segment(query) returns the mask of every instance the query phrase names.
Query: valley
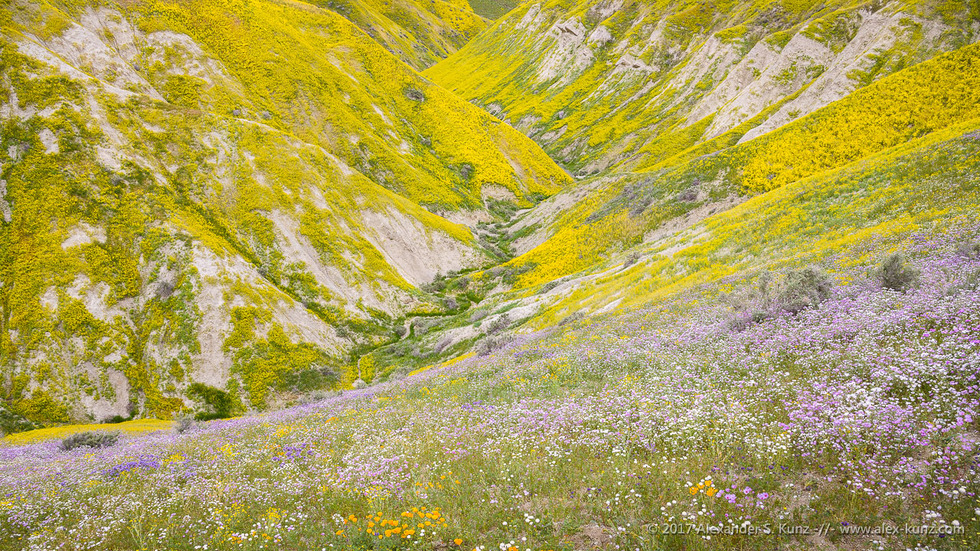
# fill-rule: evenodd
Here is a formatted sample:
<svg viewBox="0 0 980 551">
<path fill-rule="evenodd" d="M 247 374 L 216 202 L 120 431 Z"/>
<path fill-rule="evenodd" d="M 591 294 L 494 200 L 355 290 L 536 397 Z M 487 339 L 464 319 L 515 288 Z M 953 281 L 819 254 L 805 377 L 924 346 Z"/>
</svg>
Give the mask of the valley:
<svg viewBox="0 0 980 551">
<path fill-rule="evenodd" d="M 528 1 L 293 0 L 5 0 L 0 18 L 0 427 L 0 549 L 457 549 L 518 551 L 608 549 L 974 549 L 980 539 L 978 488 L 980 329 L 980 9 L 975 2 Z"/>
</svg>

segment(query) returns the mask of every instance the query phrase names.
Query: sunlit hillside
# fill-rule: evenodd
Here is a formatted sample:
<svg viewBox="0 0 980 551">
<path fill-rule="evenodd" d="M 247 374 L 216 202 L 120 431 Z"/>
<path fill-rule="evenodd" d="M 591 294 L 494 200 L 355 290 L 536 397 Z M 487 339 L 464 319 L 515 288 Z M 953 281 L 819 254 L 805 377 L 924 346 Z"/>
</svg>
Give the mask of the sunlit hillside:
<svg viewBox="0 0 980 551">
<path fill-rule="evenodd" d="M 976 442 L 978 415 L 980 229 L 973 220 L 895 241 L 919 275 L 917 287 L 904 291 L 881 287 L 875 254 L 834 274 L 820 303 L 793 314 L 776 308 L 792 304 L 781 281 L 766 288 L 738 276 L 700 287 L 626 316 L 596 317 L 513 339 L 489 355 L 431 368 L 402 381 L 349 391 L 289 410 L 138 436 L 124 434 L 113 446 L 59 449 L 59 440 L 0 447 L 0 547 L 7 549 L 464 549 L 468 550 L 701 549 L 975 549 L 978 542 Z M 881 524 L 919 531 L 892 535 L 865 533 Z M 864 254 L 859 247 L 840 249 L 850 257 Z M 738 304 L 757 314 L 745 321 Z"/>
<path fill-rule="evenodd" d="M 973 45 L 895 74 L 760 138 L 707 153 L 700 147 L 677 155 L 659 169 L 594 180 L 602 184 L 541 231 L 548 239 L 511 263 L 531 267 L 517 282 L 518 287 L 542 284 L 603 262 L 611 254 L 646 244 L 657 244 L 681 226 L 690 225 L 715 212 L 724 211 L 749 198 L 756 198 L 751 204 L 770 204 L 786 194 L 768 193 L 785 186 L 815 180 L 839 182 L 841 173 L 868 172 L 891 168 L 898 157 L 940 139 L 956 137 L 980 128 L 980 46 Z M 914 201 L 911 194 L 922 193 L 923 183 L 910 171 L 901 171 L 878 184 L 890 187 L 889 202 L 897 191 L 903 198 L 901 208 L 925 209 L 933 201 L 953 201 L 952 205 L 972 208 L 973 202 L 960 203 L 954 196 L 976 193 L 971 158 L 975 145 L 967 138 L 965 156 L 953 162 L 928 164 L 930 170 L 966 172 L 970 177 L 954 179 L 944 194 L 928 194 Z M 815 224 L 811 211 L 819 205 L 809 200 L 785 206 L 784 211 L 797 213 L 799 226 Z M 883 217 L 860 217 L 868 223 L 893 221 L 894 211 Z M 837 195 L 846 196 L 846 187 L 834 182 Z M 841 211 L 837 223 L 845 221 L 851 213 Z M 786 238 L 790 238 L 803 228 L 795 225 Z M 739 235 L 725 235 L 729 246 Z M 705 261 L 702 249 L 697 249 L 699 262 Z M 725 262 L 726 269 L 735 269 L 738 264 Z M 702 239 L 692 237 L 690 245 Z"/>
<path fill-rule="evenodd" d="M 304 3 L 127 2 L 124 7 L 109 4 L 13 2 L 2 11 L 3 226 L 0 234 L 3 394 L 9 409 L 39 424 L 144 414 L 169 417 L 186 407 L 194 384 L 230 393 L 236 410 L 267 407 L 270 395 L 348 384 L 358 377 L 354 352 L 393 339 L 405 313 L 439 311 L 444 306 L 419 288 L 441 273 L 481 266 L 494 260 L 469 229 L 479 221 L 493 219 L 492 202 L 504 198 L 527 206 L 568 184 L 568 177 L 527 137 L 424 79 L 343 17 Z"/>
<path fill-rule="evenodd" d="M 426 76 L 513 124 L 543 145 L 550 155 L 578 175 L 649 168 L 686 149 L 724 135 L 727 143 L 749 140 L 802 117 L 896 71 L 977 40 L 980 9 L 970 2 L 869 2 L 856 0 L 756 2 L 639 2 L 556 0 L 524 3 L 454 55 L 426 71 Z"/>
<path fill-rule="evenodd" d="M 0 550 L 387 550 L 391 551 L 972 550 L 980 548 L 980 9 L 975 1 L 751 1 L 229 0 L 0 1 Z"/>
<path fill-rule="evenodd" d="M 322 9 L 332 11 L 346 18 L 395 55 L 416 69 L 428 67 L 456 50 L 486 28 L 485 14 L 475 13 L 466 0 L 313 0 L 307 3 Z"/>
<path fill-rule="evenodd" d="M 497 19 L 504 15 L 522 3 L 518 0 L 469 0 L 469 4 L 476 13 L 488 19 Z"/>
</svg>

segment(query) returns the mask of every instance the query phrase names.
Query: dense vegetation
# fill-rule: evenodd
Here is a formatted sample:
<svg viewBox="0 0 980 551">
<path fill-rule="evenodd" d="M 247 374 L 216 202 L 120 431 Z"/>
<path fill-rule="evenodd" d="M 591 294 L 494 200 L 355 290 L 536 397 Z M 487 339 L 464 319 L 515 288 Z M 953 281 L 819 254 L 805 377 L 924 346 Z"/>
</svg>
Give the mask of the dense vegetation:
<svg viewBox="0 0 980 551">
<path fill-rule="evenodd" d="M 723 143 L 732 144 L 757 128 L 771 130 L 896 71 L 975 41 L 974 24 L 980 20 L 980 10 L 972 2 L 869 2 L 856 0 L 756 2 L 720 1 L 597 2 L 554 0 L 524 3 L 449 58 L 424 72 L 427 77 L 466 98 L 472 99 L 529 134 L 568 169 L 581 176 L 651 167 L 689 148 L 724 135 Z"/>
<path fill-rule="evenodd" d="M 837 548 L 973 549 L 978 544 L 976 442 L 980 356 L 980 256 L 970 253 L 980 234 L 975 222 L 913 234 L 896 244 L 922 279 L 905 293 L 884 287 L 876 275 L 889 257 L 875 255 L 845 270 L 830 262 L 815 269 L 836 272 L 829 282 L 801 283 L 794 271 L 767 272 L 706 285 L 630 315 L 594 319 L 516 339 L 489 356 L 431 369 L 403 382 L 375 386 L 281 412 L 215 423 L 184 432 L 122 438 L 114 447 L 60 450 L 56 441 L 0 450 L 0 525 L 4 548 L 333 549 L 763 549 L 819 544 Z M 744 315 L 766 307 L 765 287 L 823 289 L 821 301 L 743 323 Z M 925 526 L 926 534 L 848 534 L 852 527 Z M 779 526 L 828 526 L 821 537 L 776 532 Z M 701 532 L 671 533 L 670 525 L 700 527 Z M 858 257 L 871 241 L 844 252 Z"/>
<path fill-rule="evenodd" d="M 496 19 L 502 16 L 518 5 L 520 2 L 516 0 L 468 0 L 474 12 L 488 19 Z"/>
<path fill-rule="evenodd" d="M 249 407 L 266 408 L 271 399 L 357 379 L 357 353 L 396 338 L 393 331 L 408 312 L 437 310 L 442 306 L 418 288 L 437 272 L 480 264 L 487 257 L 469 229 L 439 215 L 493 216 L 483 204 L 486 193 L 503 193 L 525 207 L 564 186 L 569 178 L 526 137 L 426 80 L 334 10 L 280 2 L 145 2 L 126 3 L 12 2 L 4 5 L 0 48 L 3 142 L 0 151 L 3 216 L 0 226 L 0 351 L 3 379 L 0 394 L 13 421 L 4 422 L 4 430 L 101 417 L 140 415 L 168 418 L 193 405 L 186 391 L 202 379 Z M 461 7 L 439 1 L 422 11 L 449 25 Z M 370 3 L 358 3 L 358 13 L 380 17 L 396 3 L 376 12 Z M 374 25 L 346 13 L 363 27 Z"/>
<path fill-rule="evenodd" d="M 543 551 L 598 549 L 974 549 L 980 546 L 980 225 L 980 11 L 975 2 L 757 1 L 541 2 L 202 0 L 9 0 L 0 6 L 0 428 L 0 514 L 0 549 L 377 549 Z"/>
<path fill-rule="evenodd" d="M 620 65 L 595 57 L 587 68 L 562 71 L 551 81 L 534 80 L 564 47 L 561 31 L 578 21 L 593 30 L 608 27 L 611 37 L 604 51 L 623 60 L 653 28 L 644 24 L 665 11 L 676 15 L 662 20 L 668 29 L 681 18 L 694 15 L 671 4 L 603 11 L 602 5 L 528 4 L 426 74 L 444 85 L 486 104 L 510 121 L 525 121 L 525 109 L 561 109 L 561 116 L 544 114 L 531 126 L 518 123 L 557 157 L 567 154 L 579 127 L 589 138 L 589 146 L 570 154 L 579 162 L 614 154 L 623 162 L 595 164 L 601 171 L 578 185 L 589 191 L 536 228 L 517 227 L 540 235 L 536 246 L 507 265 L 520 274 L 514 287 L 525 292 L 566 277 L 615 269 L 625 257 L 650 261 L 579 287 L 570 297 L 562 297 L 539 328 L 592 304 L 597 310 L 615 301 L 638 305 L 686 285 L 745 269 L 758 253 L 731 255 L 747 246 L 741 233 L 711 231 L 711 242 L 688 248 L 692 234 L 671 235 L 755 196 L 751 204 L 773 209 L 782 220 L 768 228 L 766 242 L 794 240 L 822 228 L 851 227 L 849 214 L 839 205 L 833 217 L 813 218 L 826 204 L 811 197 L 797 198 L 807 180 L 822 181 L 840 201 L 849 193 L 836 176 L 857 170 L 878 173 L 916 147 L 970 133 L 980 125 L 977 74 L 978 47 L 960 41 L 927 43 L 923 29 L 933 25 L 950 36 L 969 37 L 970 6 L 931 7 L 894 4 L 880 12 L 861 3 L 773 8 L 768 11 L 747 3 L 734 10 L 711 12 L 699 33 L 652 33 L 645 49 L 663 48 L 675 53 L 672 68 L 652 75 L 625 73 Z M 879 67 L 873 78 L 856 83 L 851 74 L 817 73 L 782 90 L 767 81 L 773 68 L 791 63 L 782 57 L 769 58 L 765 66 L 739 77 L 746 67 L 764 59 L 748 52 L 776 48 L 764 39 L 767 33 L 780 34 L 805 46 L 815 39 L 828 49 L 833 64 L 850 66 L 871 63 L 843 46 L 871 25 L 874 16 L 906 26 L 925 13 L 933 13 L 932 21 L 918 24 L 914 39 L 895 33 L 893 47 L 929 57 L 950 46 L 960 48 L 908 68 L 915 58 Z M 862 211 L 870 224 L 893 223 L 897 211 L 946 202 L 946 193 L 919 195 L 921 170 L 952 170 L 952 196 L 966 197 L 952 209 L 965 214 L 974 205 L 975 177 L 971 163 L 972 139 L 963 143 L 965 157 L 947 158 L 948 147 L 935 147 L 943 162 L 928 153 L 884 177 L 868 176 L 873 182 L 893 186 L 873 201 L 889 204 L 890 213 Z M 738 105 L 741 97 L 775 89 L 769 105 L 744 105 L 744 123 L 718 127 L 717 120 L 730 116 L 724 103 L 714 112 L 704 110 L 705 97 L 724 92 L 730 80 L 751 81 L 730 103 Z M 760 128 L 809 88 L 827 86 L 828 81 L 854 90 L 838 101 L 822 105 L 834 96 L 826 91 L 767 134 L 743 142 L 751 129 Z M 746 20 L 746 40 L 754 40 L 735 56 L 717 43 L 713 28 Z M 697 88 L 696 70 L 718 75 L 707 87 Z M 846 20 L 853 24 L 844 37 L 831 22 Z M 887 193 L 914 193 L 902 207 Z M 767 192 L 793 183 L 793 195 Z M 764 257 L 800 259 L 784 250 Z M 675 47 L 678 40 L 691 47 L 680 58 Z M 710 254 L 715 247 L 727 251 L 724 259 Z M 794 49 L 793 58 L 817 53 Z M 562 136 L 553 142 L 547 134 Z"/>
</svg>

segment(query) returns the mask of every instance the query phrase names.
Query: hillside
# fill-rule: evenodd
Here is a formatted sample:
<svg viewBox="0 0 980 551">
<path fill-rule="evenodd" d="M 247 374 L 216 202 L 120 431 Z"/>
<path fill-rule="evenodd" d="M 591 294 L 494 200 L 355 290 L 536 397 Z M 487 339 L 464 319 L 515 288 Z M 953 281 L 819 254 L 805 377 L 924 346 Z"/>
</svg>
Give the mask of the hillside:
<svg viewBox="0 0 980 551">
<path fill-rule="evenodd" d="M 978 544 L 976 442 L 978 415 L 980 229 L 973 220 L 896 241 L 921 274 L 920 286 L 903 292 L 885 288 L 865 271 L 877 258 L 839 272 L 825 301 L 796 315 L 784 314 L 744 326 L 733 304 L 762 305 L 756 286 L 736 276 L 622 316 L 601 316 L 515 339 L 491 355 L 433 368 L 406 380 L 351 391 L 284 411 L 140 436 L 149 427 L 121 426 L 128 434 L 112 447 L 59 450 L 58 442 L 8 438 L 0 451 L 0 540 L 2 549 L 424 549 L 579 550 L 602 549 L 975 549 Z M 922 531 L 872 534 L 859 532 L 883 524 Z M 861 256 L 860 247 L 840 251 Z"/>
<path fill-rule="evenodd" d="M 727 276 L 821 261 L 864 236 L 893 232 L 897 238 L 971 212 L 976 200 L 973 132 L 980 126 L 977 30 L 967 7 L 900 4 L 760 8 L 746 4 L 711 16 L 692 32 L 677 32 L 685 6 L 530 4 L 517 9 L 425 75 L 485 104 L 490 115 L 433 84 L 385 50 L 398 49 L 370 33 L 399 6 L 248 2 L 221 7 L 191 0 L 179 3 L 133 2 L 125 10 L 72 4 L 16 4 L 4 14 L 4 250 L 3 302 L 6 410 L 40 425 L 138 415 L 168 418 L 187 407 L 218 413 L 278 407 L 314 390 L 389 379 L 469 353 L 485 353 L 504 342 L 499 335 L 541 328 L 594 313 L 628 310 Z M 566 66 L 547 83 L 510 77 L 544 70 L 568 44 L 548 36 L 549 21 L 586 21 L 596 33 L 609 30 L 609 53 L 663 47 L 678 57 L 668 70 L 628 78 L 599 59 L 581 70 Z M 493 116 L 556 105 L 575 96 L 561 124 L 576 124 L 600 146 L 558 155 L 574 169 L 617 149 L 618 162 L 591 166 L 575 184 L 533 142 Z M 778 91 L 765 76 L 783 65 L 795 46 L 816 41 L 835 52 L 828 70 Z M 772 96 L 748 106 L 724 84 L 745 64 L 760 64 L 759 48 L 772 53 L 746 90 Z M 690 71 L 707 63 L 718 78 L 692 89 Z M 517 124 L 555 155 L 543 126 L 530 127 L 522 114 Z M 822 91 L 787 120 L 778 114 L 812 90 Z M 740 49 L 718 37 L 734 25 L 746 26 Z M 409 20 L 417 31 L 439 7 L 431 3 Z M 891 58 L 862 81 L 854 70 L 885 57 Z M 710 115 L 698 114 L 707 97 L 727 94 Z M 641 83 L 646 95 L 626 94 L 626 82 Z M 939 196 L 921 182 L 949 182 Z M 652 139 L 636 140 L 639 127 Z"/>
<path fill-rule="evenodd" d="M 435 0 L 422 2 L 415 0 L 314 0 L 307 3 L 325 10 L 329 10 L 346 18 L 400 59 L 419 70 L 429 66 L 454 52 L 486 27 L 486 23 L 480 15 L 474 12 L 467 0 Z"/>
<path fill-rule="evenodd" d="M 980 547 L 980 4 L 974 1 L 400 0 L 0 0 L 0 551 L 88 550 L 685 551 L 689 550 L 970 551 Z"/>
<path fill-rule="evenodd" d="M 533 208 L 517 213 L 502 230 L 515 258 L 495 268 L 446 281 L 444 295 L 458 296 L 459 288 L 488 294 L 478 310 L 425 321 L 412 339 L 371 352 L 380 372 L 406 372 L 431 362 L 431 355 L 417 352 L 450 350 L 449 356 L 469 349 L 485 351 L 503 342 L 495 335 L 506 329 L 521 331 L 537 330 L 598 313 L 629 311 L 699 285 L 732 275 L 783 270 L 841 255 L 841 249 L 877 236 L 879 247 L 915 231 L 937 228 L 960 216 L 970 217 L 978 204 L 975 136 L 980 124 L 979 46 L 974 43 L 882 77 L 840 99 L 754 139 L 743 141 L 739 129 L 679 151 L 652 168 L 621 173 L 613 169 L 584 179 Z"/>
<path fill-rule="evenodd" d="M 675 233 L 715 213 L 725 211 L 750 198 L 756 198 L 754 204 L 770 204 L 784 194 L 767 192 L 810 179 L 837 181 L 840 174 L 856 171 L 873 172 L 875 167 L 888 166 L 895 160 L 885 152 L 906 150 L 940 136 L 956 137 L 980 126 L 980 46 L 972 45 L 885 78 L 801 119 L 754 140 L 713 151 L 700 147 L 677 156 L 658 170 L 597 179 L 587 197 L 567 208 L 540 233 L 548 237 L 511 264 L 532 267 L 516 284 L 520 287 L 535 286 L 604 262 L 608 256 L 637 246 L 648 251 L 647 245 L 662 245 Z M 923 203 L 911 199 L 907 194 L 920 192 L 917 183 L 902 172 L 881 183 L 901 188 L 908 201 L 905 208 L 923 208 Z M 949 193 L 972 192 L 971 179 L 955 179 Z M 817 205 L 809 199 L 794 206 L 793 210 L 808 212 Z M 921 201 L 945 200 L 946 193 L 934 198 L 920 197 Z M 845 168 L 858 162 L 866 163 L 852 170 Z M 953 170 L 960 165 L 950 164 L 942 169 Z M 885 154 L 888 161 L 878 161 L 876 156 Z M 806 215 L 800 222 L 815 222 Z"/>
<path fill-rule="evenodd" d="M 238 407 L 265 408 L 276 393 L 319 388 L 359 377 L 350 353 L 395 338 L 399 318 L 411 311 L 438 311 L 444 306 L 419 289 L 437 274 L 474 267 L 493 260 L 468 227 L 492 219 L 497 202 L 529 205 L 565 186 L 569 178 L 528 138 L 427 81 L 342 16 L 310 5 L 277 1 L 232 3 L 147 1 L 110 4 L 13 2 L 2 11 L 0 118 L 3 124 L 0 253 L 0 300 L 4 403 L 13 411 L 39 423 L 133 415 L 168 416 L 183 408 L 210 392 L 201 385 L 229 393 Z"/>
<path fill-rule="evenodd" d="M 519 0 L 469 0 L 469 4 L 474 12 L 487 19 L 494 20 L 499 18 L 513 9 L 520 4 Z"/>
<path fill-rule="evenodd" d="M 745 142 L 800 118 L 898 70 L 978 40 L 980 11 L 970 2 L 751 2 L 574 2 L 554 0 L 524 3 L 458 52 L 425 72 L 431 80 L 482 106 L 535 139 L 550 155 L 580 177 L 610 171 L 647 170 L 686 149 L 724 135 L 725 143 Z"/>
</svg>

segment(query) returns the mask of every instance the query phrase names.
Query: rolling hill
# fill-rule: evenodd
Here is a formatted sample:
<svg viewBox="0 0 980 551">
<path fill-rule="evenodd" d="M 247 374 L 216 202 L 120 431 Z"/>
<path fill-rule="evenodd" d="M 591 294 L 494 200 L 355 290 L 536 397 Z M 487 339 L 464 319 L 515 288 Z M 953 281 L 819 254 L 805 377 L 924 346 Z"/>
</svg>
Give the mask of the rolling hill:
<svg viewBox="0 0 980 551">
<path fill-rule="evenodd" d="M 221 0 L 0 0 L 0 431 L 0 527 L 0 551 L 53 549 L 523 551 L 773 549 L 965 551 L 980 548 L 980 9 L 976 1 L 678 1 Z"/>
<path fill-rule="evenodd" d="M 196 384 L 229 392 L 245 407 L 266 407 L 268 390 L 308 389 L 359 376 L 349 368 L 351 351 L 390 340 L 405 313 L 443 308 L 419 288 L 438 274 L 478 266 L 491 259 L 468 226 L 494 217 L 489 207 L 500 200 L 529 205 L 568 184 L 568 177 L 528 138 L 428 81 L 336 12 L 294 2 L 241 2 L 224 5 L 192 1 L 109 4 L 13 2 L 2 11 L 2 219 L 0 293 L 6 402 L 12 410 L 40 423 L 133 414 L 167 416 L 184 407 L 188 389 Z"/>
<path fill-rule="evenodd" d="M 603 3 L 546 2 L 524 4 L 453 55 L 424 74 L 522 129 L 579 178 L 577 185 L 513 219 L 507 231 L 519 256 L 503 266 L 514 289 L 533 312 L 547 311 L 546 301 L 528 296 L 532 289 L 587 282 L 574 296 L 586 294 L 596 310 L 619 302 L 641 304 L 652 296 L 669 296 L 675 281 L 697 282 L 705 273 L 679 267 L 677 253 L 688 247 L 703 269 L 700 227 L 751 198 L 758 206 L 778 199 L 776 188 L 821 178 L 833 181 L 843 171 L 886 165 L 874 159 L 943 136 L 947 139 L 970 133 L 977 125 L 977 14 L 973 4 L 865 3 L 722 3 L 709 10 L 707 3 Z M 781 258 L 779 254 L 713 262 L 715 277 Z M 631 278 L 606 277 L 602 292 L 595 292 L 593 279 L 624 263 L 648 258 L 653 274 L 634 266 Z M 954 180 L 956 193 L 968 193 L 964 209 L 972 205 L 972 177 Z M 792 208 L 804 226 L 814 204 L 802 200 Z M 577 311 L 578 302 L 558 309 L 568 315 Z M 903 208 L 920 209 L 922 205 L 910 200 Z M 893 212 L 868 222 L 890 221 Z"/>
<path fill-rule="evenodd" d="M 974 3 L 866 2 L 619 2 L 573 2 L 556 0 L 523 4 L 456 53 L 425 72 L 426 76 L 511 123 L 540 143 L 550 155 L 579 176 L 650 169 L 687 148 L 722 137 L 729 144 L 746 141 L 794 121 L 891 73 L 977 40 L 976 20 L 980 15 Z"/>
</svg>

